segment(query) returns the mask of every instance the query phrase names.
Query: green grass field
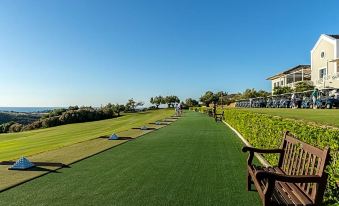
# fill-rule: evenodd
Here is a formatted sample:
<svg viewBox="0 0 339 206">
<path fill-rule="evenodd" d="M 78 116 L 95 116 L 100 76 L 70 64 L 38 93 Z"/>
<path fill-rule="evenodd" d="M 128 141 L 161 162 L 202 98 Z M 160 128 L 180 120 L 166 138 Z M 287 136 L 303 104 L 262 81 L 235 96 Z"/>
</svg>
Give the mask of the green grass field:
<svg viewBox="0 0 339 206">
<path fill-rule="evenodd" d="M 174 113 L 173 110 L 164 109 L 160 110 L 150 111 L 142 113 L 130 114 L 117 118 L 99 121 L 83 123 L 72 124 L 49 128 L 17 133 L 0 134 L 0 146 L 1 150 L 0 155 L 0 161 L 16 159 L 21 156 L 26 156 L 43 152 L 88 140 L 101 136 L 119 132 L 143 125 L 163 118 L 168 117 Z"/>
<path fill-rule="evenodd" d="M 251 111 L 261 113 L 288 118 L 307 121 L 319 123 L 325 125 L 339 127 L 339 110 L 333 109 L 296 109 L 276 108 L 240 108 L 242 109 Z"/>
<path fill-rule="evenodd" d="M 176 122 L 160 130 L 155 131 L 135 140 L 119 146 L 77 163 L 72 164 L 70 168 L 61 169 L 56 173 L 52 173 L 11 189 L 0 194 L 1 205 L 127 205 L 262 205 L 257 192 L 246 192 L 246 155 L 241 152 L 242 143 L 223 123 L 217 123 L 211 118 L 199 113 L 190 112 Z"/>
</svg>

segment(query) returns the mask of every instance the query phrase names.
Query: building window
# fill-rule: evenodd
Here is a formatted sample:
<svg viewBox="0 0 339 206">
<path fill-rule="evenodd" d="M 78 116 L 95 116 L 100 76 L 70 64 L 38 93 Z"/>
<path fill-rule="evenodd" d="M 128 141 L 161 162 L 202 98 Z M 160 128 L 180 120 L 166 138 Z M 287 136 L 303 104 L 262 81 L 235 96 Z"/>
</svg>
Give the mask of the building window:
<svg viewBox="0 0 339 206">
<path fill-rule="evenodd" d="M 319 79 L 323 79 L 326 75 L 326 68 L 322 68 L 324 69 L 320 69 L 319 72 Z"/>
<path fill-rule="evenodd" d="M 337 73 L 339 73 L 339 61 L 337 64 Z"/>
<path fill-rule="evenodd" d="M 325 52 L 323 51 L 322 50 L 320 55 L 322 59 L 325 58 Z"/>
<path fill-rule="evenodd" d="M 282 80 L 280 84 L 281 84 L 282 87 L 284 85 L 283 80 Z"/>
</svg>

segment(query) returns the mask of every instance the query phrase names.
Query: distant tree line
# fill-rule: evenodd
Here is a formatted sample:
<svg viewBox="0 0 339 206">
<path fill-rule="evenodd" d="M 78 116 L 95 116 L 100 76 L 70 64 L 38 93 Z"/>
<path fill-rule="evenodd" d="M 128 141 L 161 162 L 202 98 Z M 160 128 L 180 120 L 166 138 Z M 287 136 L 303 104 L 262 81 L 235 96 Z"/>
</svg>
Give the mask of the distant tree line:
<svg viewBox="0 0 339 206">
<path fill-rule="evenodd" d="M 0 112 L 0 124 L 1 124 L 13 121 L 22 124 L 28 124 L 39 119 L 40 119 L 41 115 L 39 114 L 24 113 L 16 112 Z"/>
<path fill-rule="evenodd" d="M 230 93 L 222 91 L 216 92 L 209 91 L 205 92 L 199 99 L 199 100 L 200 101 L 190 98 L 186 99 L 185 104 L 190 107 L 195 106 L 200 106 L 199 101 L 201 102 L 203 106 L 208 106 L 211 104 L 224 105 L 228 105 L 240 99 L 245 99 L 259 97 L 266 97 L 272 94 L 263 90 L 247 89 L 242 93 Z"/>
<path fill-rule="evenodd" d="M 69 108 L 65 108 L 55 109 L 44 115 L 39 119 L 28 124 L 23 124 L 13 121 L 7 122 L 0 125 L 0 133 L 16 132 L 32 130 L 41 128 L 45 128 L 74 123 L 78 123 L 85 122 L 94 121 L 113 118 L 120 116 L 122 112 L 136 112 L 138 107 L 145 105 L 143 102 L 137 102 L 130 98 L 125 105 L 117 104 L 108 104 L 99 108 L 87 107 L 70 106 Z"/>
<path fill-rule="evenodd" d="M 167 104 L 168 109 L 169 108 L 172 107 L 172 108 L 174 107 L 176 103 L 180 103 L 180 99 L 177 96 L 173 95 L 162 97 L 164 96 L 158 95 L 160 96 L 151 97 L 150 99 L 150 103 L 156 106 L 155 107 L 155 108 L 159 108 L 159 106 L 163 104 Z"/>
</svg>

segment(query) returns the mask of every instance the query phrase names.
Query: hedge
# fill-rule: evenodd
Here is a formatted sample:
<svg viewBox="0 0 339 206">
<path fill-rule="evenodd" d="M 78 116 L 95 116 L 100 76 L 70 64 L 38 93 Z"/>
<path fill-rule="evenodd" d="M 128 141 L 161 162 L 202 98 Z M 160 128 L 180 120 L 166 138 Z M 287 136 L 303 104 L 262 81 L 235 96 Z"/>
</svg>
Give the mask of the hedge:
<svg viewBox="0 0 339 206">
<path fill-rule="evenodd" d="M 303 121 L 284 118 L 237 109 L 224 109 L 225 121 L 242 134 L 247 141 L 255 147 L 264 148 L 268 148 L 279 147 L 281 144 L 283 136 L 283 132 L 287 130 L 296 135 L 300 140 L 317 147 L 322 148 L 329 146 L 331 150 L 331 160 L 330 164 L 326 169 L 329 175 L 327 188 L 326 189 L 324 199 L 324 204 L 329 205 L 335 204 L 335 205 L 339 204 L 339 189 L 338 185 L 339 175 L 339 129 L 318 124 L 305 122 Z M 265 157 L 271 165 L 276 165 L 279 157 L 274 155 L 265 156 Z M 203 113 L 209 108 L 203 107 L 196 109 Z"/>
</svg>

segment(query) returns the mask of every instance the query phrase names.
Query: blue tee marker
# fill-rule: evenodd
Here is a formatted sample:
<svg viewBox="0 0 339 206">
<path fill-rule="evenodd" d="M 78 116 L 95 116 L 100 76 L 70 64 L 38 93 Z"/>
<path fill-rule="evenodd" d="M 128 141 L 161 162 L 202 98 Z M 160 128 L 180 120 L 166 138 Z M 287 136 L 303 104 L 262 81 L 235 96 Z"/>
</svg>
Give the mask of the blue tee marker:
<svg viewBox="0 0 339 206">
<path fill-rule="evenodd" d="M 116 134 L 112 134 L 108 139 L 109 140 L 118 140 L 119 138 Z"/>
<path fill-rule="evenodd" d="M 148 129 L 147 126 L 143 126 L 142 125 L 141 130 L 147 130 Z"/>
<path fill-rule="evenodd" d="M 20 158 L 20 159 L 15 162 L 12 166 L 12 167 L 9 168 L 9 170 L 25 170 L 35 166 L 34 164 L 30 162 L 27 158 L 23 157 Z"/>
</svg>

